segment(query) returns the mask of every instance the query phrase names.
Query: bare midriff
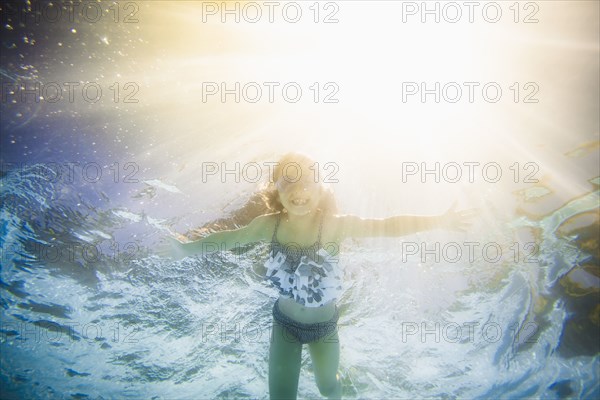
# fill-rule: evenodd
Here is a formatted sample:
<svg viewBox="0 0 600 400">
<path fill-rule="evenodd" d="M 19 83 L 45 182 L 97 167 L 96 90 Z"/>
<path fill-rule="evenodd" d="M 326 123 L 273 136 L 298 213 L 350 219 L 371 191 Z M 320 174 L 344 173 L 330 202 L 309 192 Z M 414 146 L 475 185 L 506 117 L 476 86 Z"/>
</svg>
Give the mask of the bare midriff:
<svg viewBox="0 0 600 400">
<path fill-rule="evenodd" d="M 334 316 L 335 310 L 335 302 L 332 301 L 320 307 L 307 307 L 298 303 L 293 299 L 288 297 L 280 296 L 278 306 L 282 313 L 295 320 L 302 323 L 313 323 L 329 321 Z"/>
</svg>

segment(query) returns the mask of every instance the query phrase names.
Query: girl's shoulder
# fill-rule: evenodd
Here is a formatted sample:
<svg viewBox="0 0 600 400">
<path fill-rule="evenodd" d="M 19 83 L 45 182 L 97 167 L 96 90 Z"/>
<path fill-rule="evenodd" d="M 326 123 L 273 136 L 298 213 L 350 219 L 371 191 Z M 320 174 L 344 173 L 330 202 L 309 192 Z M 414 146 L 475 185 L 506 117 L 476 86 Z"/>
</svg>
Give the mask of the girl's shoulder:
<svg viewBox="0 0 600 400">
<path fill-rule="evenodd" d="M 340 214 L 334 213 L 325 213 L 323 217 L 324 224 L 325 223 L 329 222 L 331 224 L 338 224 L 344 221 L 344 220 L 349 216 Z"/>
<path fill-rule="evenodd" d="M 272 212 L 274 213 L 263 214 L 256 217 L 249 224 L 259 229 L 263 228 L 264 229 L 269 229 L 273 228 L 278 218 L 279 218 L 280 212 Z"/>
<path fill-rule="evenodd" d="M 342 229 L 344 221 L 346 217 L 345 215 L 336 214 L 332 213 L 325 213 L 323 216 L 323 236 L 328 238 L 329 241 L 333 241 L 339 243 L 342 239 Z"/>
</svg>

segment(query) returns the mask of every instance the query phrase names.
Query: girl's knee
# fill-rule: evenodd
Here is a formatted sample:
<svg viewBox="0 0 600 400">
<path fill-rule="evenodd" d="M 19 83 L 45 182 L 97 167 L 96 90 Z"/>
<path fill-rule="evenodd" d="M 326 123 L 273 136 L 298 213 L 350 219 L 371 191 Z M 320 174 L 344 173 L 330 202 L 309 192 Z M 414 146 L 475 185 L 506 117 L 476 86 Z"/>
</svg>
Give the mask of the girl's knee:
<svg viewBox="0 0 600 400">
<path fill-rule="evenodd" d="M 339 396 L 341 393 L 341 382 L 337 373 L 333 378 L 324 380 L 320 380 L 316 383 L 320 392 L 322 396 L 328 397 Z"/>
</svg>

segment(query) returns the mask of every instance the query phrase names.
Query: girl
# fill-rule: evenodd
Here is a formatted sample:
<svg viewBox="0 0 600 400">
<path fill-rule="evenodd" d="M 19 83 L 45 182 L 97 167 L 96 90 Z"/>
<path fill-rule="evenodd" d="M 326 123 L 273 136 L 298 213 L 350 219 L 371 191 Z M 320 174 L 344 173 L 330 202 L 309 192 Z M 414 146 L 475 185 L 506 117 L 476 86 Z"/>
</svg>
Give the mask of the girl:
<svg viewBox="0 0 600 400">
<path fill-rule="evenodd" d="M 260 241 L 270 242 L 270 255 L 265 264 L 267 278 L 279 289 L 280 295 L 273 308 L 273 322 L 269 361 L 269 387 L 271 399 L 296 399 L 303 343 L 308 345 L 317 385 L 321 394 L 329 398 L 341 398 L 341 384 L 338 372 L 340 346 L 337 333 L 338 311 L 336 301 L 340 294 L 342 275 L 336 259 L 339 244 L 345 239 L 351 237 L 400 236 L 434 228 L 446 228 L 464 231 L 469 225 L 470 211 L 455 212 L 453 207 L 442 216 L 399 216 L 383 219 L 363 219 L 355 216 L 335 214 L 335 204 L 332 193 L 314 180 L 313 161 L 304 155 L 291 153 L 284 156 L 274 168 L 270 190 L 266 191 L 265 200 L 271 212 L 257 217 L 242 228 L 217 232 L 189 244 L 173 240 L 169 255 L 179 258 L 201 252 L 208 243 L 218 243 L 220 249 L 231 249 L 237 246 Z"/>
</svg>

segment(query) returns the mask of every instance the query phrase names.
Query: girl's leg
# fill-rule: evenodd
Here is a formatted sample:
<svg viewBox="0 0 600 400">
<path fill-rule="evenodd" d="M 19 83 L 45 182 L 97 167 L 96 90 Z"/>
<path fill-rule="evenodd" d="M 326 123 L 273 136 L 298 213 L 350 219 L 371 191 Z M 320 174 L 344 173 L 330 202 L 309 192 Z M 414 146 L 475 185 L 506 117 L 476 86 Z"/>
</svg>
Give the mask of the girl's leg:
<svg viewBox="0 0 600 400">
<path fill-rule="evenodd" d="M 274 320 L 270 349 L 269 364 L 269 383 L 270 399 L 296 399 L 301 363 L 302 344 L 289 333 L 278 322 Z"/>
<path fill-rule="evenodd" d="M 317 385 L 321 394 L 331 399 L 340 399 L 342 394 L 341 382 L 338 373 L 340 349 L 338 334 L 337 329 L 331 334 L 326 336 L 315 342 L 309 343 L 309 348 L 315 375 Z"/>
</svg>

